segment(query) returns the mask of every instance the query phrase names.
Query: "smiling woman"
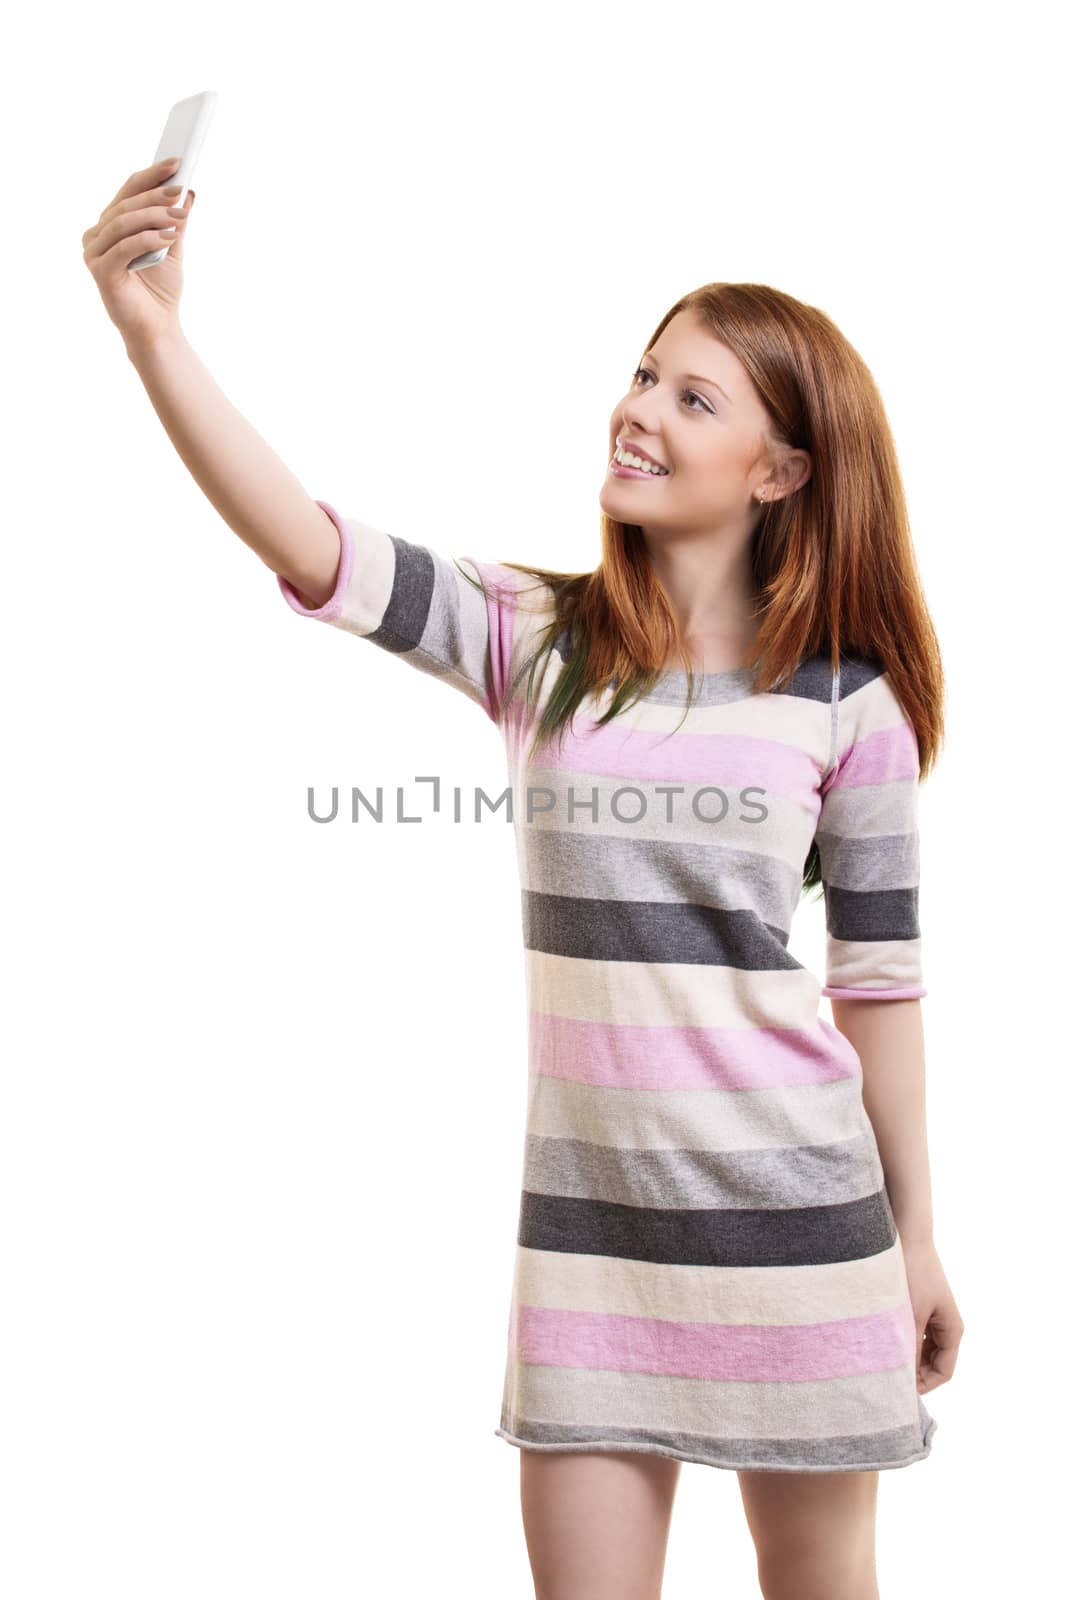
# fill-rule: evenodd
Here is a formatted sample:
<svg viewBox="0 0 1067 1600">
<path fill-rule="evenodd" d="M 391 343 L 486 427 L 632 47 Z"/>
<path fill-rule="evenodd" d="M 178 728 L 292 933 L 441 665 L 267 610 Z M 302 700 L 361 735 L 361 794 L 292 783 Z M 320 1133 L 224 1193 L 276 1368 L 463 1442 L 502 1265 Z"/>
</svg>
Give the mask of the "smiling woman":
<svg viewBox="0 0 1067 1600">
<path fill-rule="evenodd" d="M 499 1436 L 529 1452 L 629 1451 L 751 1472 L 871 1472 L 924 1459 L 936 1426 L 916 1390 L 916 1319 L 904 1247 L 877 1138 L 863 1099 L 863 1065 L 845 1033 L 818 1015 L 819 996 L 883 1006 L 925 996 L 918 915 L 917 802 L 923 739 L 939 714 L 938 682 L 921 625 L 909 636 L 897 621 L 917 601 L 892 519 L 868 529 L 870 584 L 899 607 L 851 610 L 826 493 L 838 469 L 812 442 L 841 440 L 848 472 L 885 471 L 865 486 L 870 502 L 893 507 L 894 484 L 874 392 L 838 335 L 825 335 L 822 373 L 805 389 L 806 361 L 791 372 L 783 352 L 798 346 L 810 314 L 818 352 L 819 314 L 800 309 L 789 343 L 778 332 L 793 303 L 774 295 L 772 318 L 743 286 L 721 286 L 707 295 L 714 323 L 689 306 L 664 322 L 611 420 L 612 437 L 664 471 L 625 466 L 604 485 L 605 560 L 595 573 L 567 575 L 468 558 L 448 566 L 434 552 L 334 515 L 343 545 L 336 592 L 316 615 L 373 641 L 478 700 L 504 737 L 514 809 L 530 1008 L 526 1152 Z M 696 685 L 656 660 L 659 616 L 713 645 L 748 623 L 751 602 L 765 606 L 754 661 L 704 673 Z M 787 952 L 789 930 L 803 886 L 825 882 L 827 925 L 823 981 Z M 869 451 L 847 455 L 858 401 L 868 405 Z M 718 411 L 692 402 L 694 381 L 730 395 Z M 802 657 L 784 661 L 793 628 Z M 657 671 L 635 684 L 634 663 Z"/>
<path fill-rule="evenodd" d="M 524 1522 L 535 1576 L 569 1565 L 561 1586 L 537 1580 L 538 1593 L 637 1593 L 620 1566 L 620 1489 L 661 1529 L 681 1460 L 739 1472 L 764 1574 L 785 1557 L 819 1571 L 792 1592 L 874 1594 L 871 1475 L 925 1459 L 936 1427 L 919 1394 L 950 1376 L 962 1325 L 928 1233 L 929 1180 L 921 1122 L 918 1003 L 925 993 L 918 912 L 918 789 L 943 733 L 940 657 L 918 578 L 889 424 L 869 369 L 824 313 L 764 284 L 709 284 L 684 297 L 660 321 L 609 421 L 609 460 L 600 492 L 602 557 L 593 571 L 560 572 L 510 561 L 454 558 L 313 501 L 217 390 L 178 333 L 135 362 L 173 439 L 222 515 L 273 571 L 287 607 L 371 644 L 479 706 L 501 734 L 512 794 L 528 1007 L 526 1128 L 498 1436 L 521 1449 Z M 801 892 L 823 883 L 827 905 L 823 973 L 808 970 L 787 948 Z M 418 1364 L 413 1416 L 430 1415 L 442 1381 L 431 1326 Z M 630 1528 L 630 1548 L 652 1594 L 663 1541 Z M 823 995 L 843 1008 L 840 1027 L 818 1013 Z M 434 1248 L 461 1248 L 445 1217 Z M 844 1007 L 864 1013 L 852 1044 Z"/>
</svg>

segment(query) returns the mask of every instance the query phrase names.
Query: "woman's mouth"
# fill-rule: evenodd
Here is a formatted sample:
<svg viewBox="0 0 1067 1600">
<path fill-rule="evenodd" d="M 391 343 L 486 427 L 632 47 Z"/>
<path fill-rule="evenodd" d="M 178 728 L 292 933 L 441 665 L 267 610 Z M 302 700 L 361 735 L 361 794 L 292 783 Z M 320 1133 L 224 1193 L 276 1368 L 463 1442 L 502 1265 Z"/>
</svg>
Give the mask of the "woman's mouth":
<svg viewBox="0 0 1067 1600">
<path fill-rule="evenodd" d="M 651 464 L 641 465 L 641 459 L 618 446 L 609 464 L 609 472 L 618 477 L 650 480 L 668 475 L 668 470 Z"/>
</svg>

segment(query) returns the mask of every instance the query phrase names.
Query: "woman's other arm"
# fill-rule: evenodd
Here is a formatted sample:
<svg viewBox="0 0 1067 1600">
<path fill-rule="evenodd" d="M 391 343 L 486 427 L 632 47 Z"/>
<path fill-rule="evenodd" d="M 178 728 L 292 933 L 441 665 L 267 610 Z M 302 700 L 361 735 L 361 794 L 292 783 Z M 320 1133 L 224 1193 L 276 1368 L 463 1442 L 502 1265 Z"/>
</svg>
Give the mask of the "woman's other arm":
<svg viewBox="0 0 1067 1600">
<path fill-rule="evenodd" d="M 831 1000 L 835 1026 L 852 1044 L 860 1058 L 863 1071 L 862 1100 L 875 1132 L 889 1199 L 903 1244 L 933 1243 L 933 1223 L 931 1180 L 926 1119 L 924 1034 L 920 999 L 873 1001 L 859 998 Z"/>
<path fill-rule="evenodd" d="M 924 1038 L 919 1000 L 832 999 L 835 1025 L 859 1054 L 863 1073 L 862 1100 L 873 1127 L 906 1269 L 911 1304 L 915 1320 L 915 1370 L 917 1391 L 926 1394 L 951 1378 L 956 1366 L 964 1324 L 934 1243 L 930 1171 L 926 1122 Z"/>
</svg>

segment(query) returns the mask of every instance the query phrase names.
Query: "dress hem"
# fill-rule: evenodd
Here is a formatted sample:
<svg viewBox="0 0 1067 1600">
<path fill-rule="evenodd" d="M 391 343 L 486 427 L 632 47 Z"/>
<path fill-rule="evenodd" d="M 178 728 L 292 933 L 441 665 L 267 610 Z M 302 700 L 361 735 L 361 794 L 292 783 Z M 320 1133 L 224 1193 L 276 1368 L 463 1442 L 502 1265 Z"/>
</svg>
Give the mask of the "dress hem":
<svg viewBox="0 0 1067 1600">
<path fill-rule="evenodd" d="M 501 1427 L 494 1429 L 494 1435 L 519 1448 L 541 1451 L 594 1451 L 654 1454 L 686 1462 L 737 1471 L 830 1472 L 890 1470 L 907 1466 L 929 1456 L 938 1423 L 931 1417 L 923 1437 L 922 1447 L 915 1453 L 899 1460 L 885 1460 L 877 1462 L 819 1463 L 774 1463 L 717 1459 L 658 1444 L 596 1440 L 545 1443 L 526 1440 Z"/>
</svg>

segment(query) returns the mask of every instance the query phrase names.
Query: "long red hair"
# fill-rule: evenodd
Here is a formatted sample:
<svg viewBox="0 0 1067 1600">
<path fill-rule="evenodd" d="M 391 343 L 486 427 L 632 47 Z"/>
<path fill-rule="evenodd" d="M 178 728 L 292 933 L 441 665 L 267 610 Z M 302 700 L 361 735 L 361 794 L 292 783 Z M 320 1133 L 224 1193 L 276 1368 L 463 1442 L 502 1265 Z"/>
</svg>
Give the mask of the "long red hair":
<svg viewBox="0 0 1067 1600">
<path fill-rule="evenodd" d="M 665 314 L 645 346 L 646 353 L 677 314 L 690 310 L 742 362 L 770 417 L 770 438 L 812 456 L 810 479 L 791 495 L 769 503 L 751 538 L 751 555 L 760 627 L 744 665 L 756 669 L 755 693 L 787 680 L 807 657 L 825 654 L 836 668 L 843 654 L 875 659 L 882 665 L 916 734 L 922 778 L 932 767 L 944 738 L 944 683 L 940 651 L 920 581 L 897 456 L 885 408 L 870 370 L 854 348 L 825 313 L 769 286 L 748 283 L 712 283 L 688 293 Z M 540 579 L 552 589 L 556 607 L 536 653 L 523 666 L 531 705 L 538 660 L 543 673 L 554 640 L 567 630 L 571 647 L 537 724 L 534 749 L 562 730 L 586 695 L 618 686 L 602 722 L 616 716 L 630 696 L 650 686 L 672 655 L 688 661 L 673 607 L 652 566 L 642 529 L 601 514 L 602 560 L 593 572 L 567 573 L 516 563 L 504 565 Z"/>
</svg>

